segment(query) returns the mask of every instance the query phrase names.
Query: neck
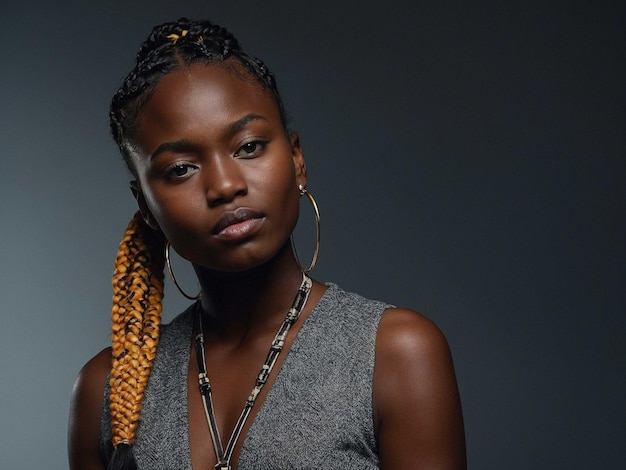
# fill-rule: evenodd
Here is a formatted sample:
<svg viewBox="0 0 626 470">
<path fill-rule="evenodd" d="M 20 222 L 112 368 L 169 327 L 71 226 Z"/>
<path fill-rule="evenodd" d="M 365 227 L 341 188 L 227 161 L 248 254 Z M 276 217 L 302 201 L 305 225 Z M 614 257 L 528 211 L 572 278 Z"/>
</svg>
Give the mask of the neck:
<svg viewBox="0 0 626 470">
<path fill-rule="evenodd" d="M 266 328 L 274 328 L 281 323 L 294 298 L 302 280 L 301 270 L 294 257 L 289 243 L 287 243 L 274 258 L 263 265 L 241 273 L 221 273 L 202 267 L 194 266 L 202 289 L 201 305 L 203 312 L 205 329 L 211 334 L 223 339 L 244 338 L 257 331 L 262 332 Z"/>
</svg>

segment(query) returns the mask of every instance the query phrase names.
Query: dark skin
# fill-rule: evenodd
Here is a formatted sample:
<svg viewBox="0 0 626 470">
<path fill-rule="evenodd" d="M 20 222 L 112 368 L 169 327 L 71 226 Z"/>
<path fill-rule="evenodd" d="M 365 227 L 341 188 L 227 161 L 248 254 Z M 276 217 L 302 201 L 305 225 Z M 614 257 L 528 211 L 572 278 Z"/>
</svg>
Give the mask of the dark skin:
<svg viewBox="0 0 626 470">
<path fill-rule="evenodd" d="M 137 151 L 132 160 L 138 179 L 132 188 L 146 223 L 166 236 L 175 250 L 192 262 L 202 288 L 207 370 L 212 385 L 217 423 L 224 441 L 229 437 L 273 338 L 286 313 L 301 282 L 301 272 L 289 245 L 289 236 L 298 218 L 298 184 L 306 185 L 305 164 L 297 134 L 286 134 L 275 103 L 270 94 L 252 81 L 242 80 L 218 65 L 192 65 L 164 76 L 138 119 Z M 377 332 L 373 392 L 373 418 L 382 469 L 462 469 L 466 468 L 464 436 L 461 409 L 451 357 L 445 338 L 433 323 L 414 311 L 392 307 L 384 312 Z M 104 470 L 97 444 L 104 386 L 110 367 L 110 349 L 105 349 L 84 366 L 74 388 L 70 415 L 69 440 L 70 469 Z M 188 395 L 190 443 L 193 468 L 212 469 L 216 462 L 197 384 L 196 360 L 191 337 Z M 232 457 L 234 469 L 247 431 L 262 404 L 301 325 L 325 291 L 325 286 L 315 281 L 300 320 L 292 328 L 284 350 L 259 397 Z M 243 208 L 249 212 L 244 221 L 225 227 L 220 222 L 226 212 Z"/>
</svg>

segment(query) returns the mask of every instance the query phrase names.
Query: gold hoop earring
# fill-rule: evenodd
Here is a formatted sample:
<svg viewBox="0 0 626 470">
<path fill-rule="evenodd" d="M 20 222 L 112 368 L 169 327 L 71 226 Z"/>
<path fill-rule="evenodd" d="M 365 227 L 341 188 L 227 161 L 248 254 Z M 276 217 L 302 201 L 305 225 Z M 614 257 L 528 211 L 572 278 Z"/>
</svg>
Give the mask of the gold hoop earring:
<svg viewBox="0 0 626 470">
<path fill-rule="evenodd" d="M 311 193 L 307 190 L 305 186 L 300 184 L 298 188 L 300 196 L 307 196 L 313 208 L 315 216 L 316 232 L 316 240 L 315 249 L 312 260 L 307 270 L 303 269 L 298 256 L 293 236 L 292 233 L 291 238 L 292 249 L 296 259 L 302 271 L 308 274 L 313 270 L 317 263 L 320 247 L 320 217 L 318 205 Z"/>
<path fill-rule="evenodd" d="M 174 275 L 170 260 L 170 244 L 167 240 L 165 248 L 165 256 L 166 264 L 170 277 L 174 284 L 182 295 L 186 298 L 190 300 L 198 300 L 201 296 L 201 291 L 194 297 L 189 295 L 181 288 L 176 279 Z"/>
</svg>

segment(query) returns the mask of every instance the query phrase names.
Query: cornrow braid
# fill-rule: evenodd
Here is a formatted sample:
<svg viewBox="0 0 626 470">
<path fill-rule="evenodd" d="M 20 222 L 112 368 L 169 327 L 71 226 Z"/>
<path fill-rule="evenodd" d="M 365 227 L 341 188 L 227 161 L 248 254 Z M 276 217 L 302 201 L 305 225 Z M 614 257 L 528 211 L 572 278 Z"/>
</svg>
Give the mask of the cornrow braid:
<svg viewBox="0 0 626 470">
<path fill-rule="evenodd" d="M 131 447 L 134 442 L 145 389 L 157 348 L 162 307 L 164 257 L 162 244 L 158 250 L 159 240 L 151 240 L 148 228 L 138 212 L 129 223 L 121 242 L 116 260 L 113 279 L 112 336 L 112 365 L 110 377 L 110 407 L 114 452 L 108 469 L 136 469 Z"/>
<path fill-rule="evenodd" d="M 274 76 L 260 59 L 248 55 L 241 47 L 237 39 L 224 28 L 207 21 L 191 21 L 186 18 L 162 24 L 155 27 L 137 53 L 135 66 L 126 77 L 122 85 L 112 99 L 109 113 L 111 132 L 130 171 L 135 174 L 130 157 L 134 151 L 134 143 L 137 116 L 149 100 L 156 85 L 163 76 L 186 65 L 198 63 L 217 64 L 221 65 L 238 78 L 251 79 L 265 89 L 269 90 L 277 105 L 283 126 L 287 132 L 287 120 L 286 113 Z"/>
</svg>

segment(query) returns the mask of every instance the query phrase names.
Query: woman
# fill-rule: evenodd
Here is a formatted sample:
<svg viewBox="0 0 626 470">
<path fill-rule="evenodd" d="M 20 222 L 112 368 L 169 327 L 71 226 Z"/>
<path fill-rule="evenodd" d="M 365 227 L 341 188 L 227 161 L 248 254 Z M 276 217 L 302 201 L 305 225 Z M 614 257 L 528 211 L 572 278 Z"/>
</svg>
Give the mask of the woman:
<svg viewBox="0 0 626 470">
<path fill-rule="evenodd" d="M 372 301 L 310 279 L 293 252 L 289 238 L 297 222 L 300 196 L 309 197 L 305 163 L 297 133 L 289 132 L 274 78 L 262 62 L 247 55 L 229 32 L 208 22 L 183 20 L 156 26 L 139 51 L 136 64 L 113 99 L 110 114 L 112 133 L 134 178 L 130 185 L 140 210 L 127 229 L 114 267 L 113 344 L 86 364 L 75 385 L 70 413 L 69 452 L 71 469 L 201 469 L 220 468 L 465 469 L 464 437 L 460 404 L 448 345 L 436 326 L 418 313 Z M 159 328 L 164 267 L 171 247 L 192 263 L 202 289 L 198 300 L 170 324 Z"/>
</svg>

